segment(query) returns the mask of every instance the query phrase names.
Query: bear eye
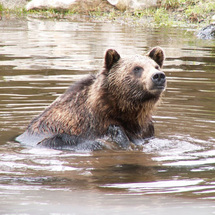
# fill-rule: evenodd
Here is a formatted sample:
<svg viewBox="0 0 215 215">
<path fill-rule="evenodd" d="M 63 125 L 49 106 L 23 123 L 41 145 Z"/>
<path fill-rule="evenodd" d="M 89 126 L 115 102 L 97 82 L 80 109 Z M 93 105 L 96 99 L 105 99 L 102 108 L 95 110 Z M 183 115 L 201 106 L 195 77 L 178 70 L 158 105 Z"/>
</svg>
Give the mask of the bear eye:
<svg viewBox="0 0 215 215">
<path fill-rule="evenodd" d="M 141 67 L 138 66 L 134 67 L 133 71 L 134 75 L 138 77 L 138 78 L 141 77 L 142 73 L 144 69 Z"/>
<path fill-rule="evenodd" d="M 155 69 L 159 70 L 161 68 L 157 65 L 156 64 Z"/>
</svg>

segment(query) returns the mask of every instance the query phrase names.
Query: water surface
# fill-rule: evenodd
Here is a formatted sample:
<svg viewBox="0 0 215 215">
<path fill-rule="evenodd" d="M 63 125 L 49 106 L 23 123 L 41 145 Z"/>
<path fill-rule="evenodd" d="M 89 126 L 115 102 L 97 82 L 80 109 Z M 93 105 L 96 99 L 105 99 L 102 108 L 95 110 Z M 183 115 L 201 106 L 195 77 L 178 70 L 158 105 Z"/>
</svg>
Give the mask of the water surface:
<svg viewBox="0 0 215 215">
<path fill-rule="evenodd" d="M 215 114 L 215 40 L 198 40 L 190 30 L 174 28 L 147 29 L 140 26 L 135 28 L 111 23 L 75 22 L 33 19 L 4 19 L 0 23 L 0 203 L 0 214 L 7 214 L 123 214 L 158 214 L 215 214 L 214 202 L 215 198 Z M 163 69 L 168 78 L 168 86 L 162 102 L 155 115 L 155 137 L 145 142 L 141 151 L 117 151 L 81 152 L 62 151 L 22 146 L 14 141 L 14 137 L 22 133 L 31 119 L 43 111 L 45 107 L 66 90 L 69 85 L 90 73 L 95 73 L 102 68 L 105 49 L 114 48 L 123 56 L 146 53 L 150 48 L 158 45 L 163 47 L 166 53 L 166 61 Z"/>
</svg>

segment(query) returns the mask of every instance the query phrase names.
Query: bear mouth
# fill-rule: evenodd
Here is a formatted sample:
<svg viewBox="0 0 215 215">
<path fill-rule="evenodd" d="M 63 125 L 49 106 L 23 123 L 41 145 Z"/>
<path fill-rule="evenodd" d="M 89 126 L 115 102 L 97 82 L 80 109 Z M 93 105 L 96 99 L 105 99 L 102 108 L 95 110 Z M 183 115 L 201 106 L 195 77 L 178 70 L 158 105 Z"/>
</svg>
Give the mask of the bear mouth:
<svg viewBox="0 0 215 215">
<path fill-rule="evenodd" d="M 163 90 L 165 89 L 165 85 L 158 85 L 154 87 L 156 88 L 154 89 Z"/>
<path fill-rule="evenodd" d="M 153 94 L 157 94 L 155 95 L 161 94 L 164 90 L 165 92 L 166 86 L 167 85 L 163 84 L 161 85 L 154 85 L 150 88 L 149 92 Z"/>
</svg>

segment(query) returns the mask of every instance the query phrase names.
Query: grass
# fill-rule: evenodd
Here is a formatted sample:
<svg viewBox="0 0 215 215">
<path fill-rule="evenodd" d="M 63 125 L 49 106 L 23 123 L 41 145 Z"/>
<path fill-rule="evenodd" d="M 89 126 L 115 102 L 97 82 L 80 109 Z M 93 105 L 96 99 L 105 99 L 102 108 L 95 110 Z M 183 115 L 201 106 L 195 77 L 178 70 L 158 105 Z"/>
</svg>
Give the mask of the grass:
<svg viewBox="0 0 215 215">
<path fill-rule="evenodd" d="M 171 26 L 173 24 L 173 20 L 171 19 L 169 15 L 164 8 L 161 7 L 161 8 L 156 9 L 154 13 L 154 20 L 155 24 L 162 26 Z"/>
<path fill-rule="evenodd" d="M 80 10 L 80 7 L 65 11 L 60 11 L 53 9 L 48 10 L 32 11 L 26 11 L 25 9 L 19 8 L 12 10 L 5 9 L 1 3 L 0 6 L 0 12 L 4 14 L 10 14 L 14 13 L 17 15 L 29 15 L 37 17 L 58 19 L 65 18 L 71 18 L 77 16 L 83 15 L 89 18 L 104 21 L 106 20 L 120 22 L 120 23 L 136 25 L 141 25 L 162 26 L 203 26 L 209 24 L 214 13 L 215 9 L 215 0 L 160 0 L 157 8 L 148 8 L 143 10 L 128 12 L 130 11 L 119 11 L 110 7 L 107 7 L 107 5 L 97 5 L 99 6 L 89 8 L 88 6 L 84 5 L 85 6 L 84 10 Z"/>
<path fill-rule="evenodd" d="M 185 12 L 186 18 L 193 22 L 200 22 L 205 20 L 210 14 L 214 13 L 215 9 L 215 1 L 208 1 L 202 2 L 204 1 L 199 1 L 198 3 L 193 5 L 189 5 L 185 10 Z"/>
<path fill-rule="evenodd" d="M 166 0 L 160 5 L 165 8 L 168 13 L 173 16 L 178 17 L 178 19 L 186 23 L 193 23 L 197 24 L 203 22 L 209 23 L 211 18 L 214 14 L 215 8 L 215 1 L 213 0 Z"/>
<path fill-rule="evenodd" d="M 181 25 L 186 26 L 190 25 L 191 26 L 195 25 L 198 26 L 202 24 L 203 25 L 209 24 L 213 15 L 214 15 L 215 9 L 215 1 L 213 0 L 161 0 L 161 1 L 158 7 L 156 8 L 147 9 L 143 11 L 139 11 L 139 13 L 136 12 L 135 15 L 140 17 L 141 16 L 148 16 L 152 17 L 155 25 L 161 26 L 165 25 L 166 26 L 170 26 L 175 25 L 179 26 Z"/>
<path fill-rule="evenodd" d="M 11 9 L 5 8 L 0 2 L 0 14 L 3 18 L 3 16 L 7 17 L 14 16 L 19 16 L 17 17 L 23 16 L 27 14 L 27 11 L 23 8 L 17 7 L 13 9 Z"/>
<path fill-rule="evenodd" d="M 208 24 L 212 21 L 211 19 L 214 14 L 215 10 L 215 0 L 161 0 L 157 8 L 149 8 L 144 10 L 131 12 L 111 12 L 105 13 L 105 12 L 97 14 L 98 13 L 90 13 L 97 17 L 105 16 L 112 20 L 125 19 L 124 24 L 132 19 L 134 24 L 143 24 L 143 19 L 149 20 L 148 22 L 144 22 L 145 24 L 153 26 L 195 26 L 200 27 Z"/>
<path fill-rule="evenodd" d="M 0 2 L 0 13 L 3 12 L 4 8 L 2 4 Z"/>
</svg>

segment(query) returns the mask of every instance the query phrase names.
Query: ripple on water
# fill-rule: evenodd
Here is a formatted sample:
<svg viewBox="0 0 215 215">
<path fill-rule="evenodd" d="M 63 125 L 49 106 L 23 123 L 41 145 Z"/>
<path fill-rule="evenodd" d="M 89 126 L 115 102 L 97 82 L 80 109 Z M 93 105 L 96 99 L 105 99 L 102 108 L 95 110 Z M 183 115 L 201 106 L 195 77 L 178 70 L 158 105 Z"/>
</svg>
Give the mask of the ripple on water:
<svg viewBox="0 0 215 215">
<path fill-rule="evenodd" d="M 182 201 L 187 203 L 188 199 L 215 199 L 215 184 L 214 174 L 215 168 L 214 89 L 215 78 L 214 67 L 214 41 L 201 42 L 187 32 L 179 29 L 144 29 L 140 26 L 130 28 L 123 25 L 114 25 L 110 23 L 84 23 L 53 20 L 28 19 L 22 22 L 15 20 L 6 23 L 3 19 L 0 23 L 1 36 L 0 41 L 0 68 L 1 72 L 0 83 L 0 134 L 1 138 L 0 149 L 0 193 L 1 201 L 0 214 L 3 206 L 5 215 L 9 210 L 17 212 L 17 207 L 23 215 L 28 210 L 35 211 L 45 205 L 52 205 L 48 208 L 43 208 L 46 215 L 53 208 L 53 215 L 58 210 L 60 214 L 67 207 L 67 214 L 71 214 L 71 207 L 78 215 L 84 204 L 94 214 L 101 214 L 105 211 L 109 213 L 123 210 L 123 214 L 136 213 L 137 208 L 142 215 L 148 208 L 149 214 L 160 214 L 163 208 L 159 206 L 160 202 L 166 207 L 165 214 L 177 213 L 179 208 L 184 209 L 177 214 L 197 214 L 202 204 L 189 204 L 197 210 L 193 213 L 181 204 L 181 200 L 173 206 L 173 197 L 183 196 Z M 104 51 L 109 48 L 116 48 L 123 56 L 135 54 L 144 54 L 151 46 L 162 46 L 166 53 L 167 59 L 164 66 L 164 71 L 167 75 L 168 85 L 162 104 L 158 109 L 155 119 L 156 137 L 145 142 L 141 151 L 109 151 L 89 153 L 77 153 L 37 148 L 26 148 L 8 140 L 22 133 L 31 119 L 36 116 L 71 84 L 75 81 L 102 68 Z M 207 204 L 203 204 L 203 214 L 209 214 Z M 26 211 L 23 206 L 29 204 Z M 95 207 L 100 204 L 100 211 Z M 59 202 L 63 205 L 60 209 Z M 171 198 L 166 199 L 169 194 Z M 157 212 L 152 210 L 158 208 Z"/>
<path fill-rule="evenodd" d="M 102 187 L 106 188 L 127 189 L 128 191 L 133 192 L 148 194 L 162 194 L 167 193 L 165 194 L 177 193 L 181 193 L 185 192 L 196 191 L 200 189 L 204 189 L 205 187 L 204 188 L 200 187 L 197 187 L 204 181 L 202 180 L 197 179 L 195 180 L 173 180 L 163 181 L 153 182 L 139 183 L 135 183 L 115 184 L 107 184 Z M 215 189 L 215 186 L 211 187 Z"/>
<path fill-rule="evenodd" d="M 213 147 L 214 141 L 207 141 L 193 138 L 189 136 L 171 136 L 167 139 L 153 138 L 143 145 L 143 152 L 152 155 L 151 159 L 157 163 L 157 166 L 152 166 L 151 168 L 155 175 L 153 181 L 126 183 L 115 183 L 102 185 L 101 188 L 107 189 L 126 190 L 131 193 L 154 194 L 173 194 L 191 196 L 199 196 L 202 198 L 214 199 L 215 187 L 214 178 L 213 176 L 215 168 L 215 152 Z"/>
</svg>

